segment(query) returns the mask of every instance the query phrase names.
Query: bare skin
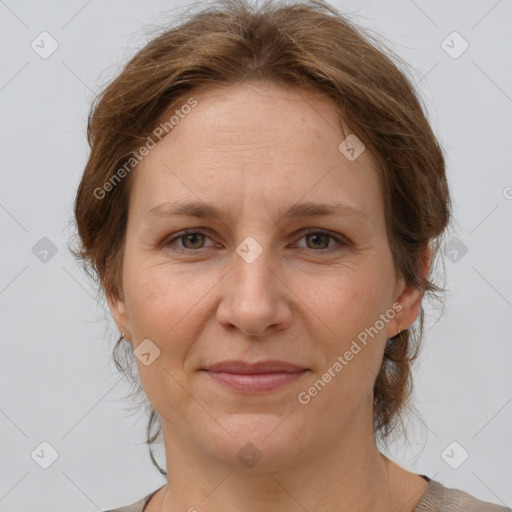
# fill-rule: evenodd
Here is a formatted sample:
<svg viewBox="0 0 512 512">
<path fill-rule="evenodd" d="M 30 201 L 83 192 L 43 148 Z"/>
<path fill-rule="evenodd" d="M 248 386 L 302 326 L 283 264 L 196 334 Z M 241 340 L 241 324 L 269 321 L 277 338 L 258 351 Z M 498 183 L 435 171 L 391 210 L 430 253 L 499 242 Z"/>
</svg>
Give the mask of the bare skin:
<svg viewBox="0 0 512 512">
<path fill-rule="evenodd" d="M 152 497 L 145 511 L 257 512 L 336 511 L 411 512 L 427 488 L 427 481 L 384 457 L 377 449 L 373 425 L 373 387 L 382 359 L 386 340 L 412 324 L 418 316 L 423 293 L 396 276 L 386 234 L 383 199 L 375 169 L 378 164 L 367 149 L 351 162 L 338 148 L 343 136 L 331 100 L 304 89 L 282 88 L 266 81 L 213 89 L 193 95 L 199 103 L 134 169 L 123 266 L 123 297 L 109 297 L 109 305 L 117 326 L 135 348 L 148 338 L 161 352 L 148 366 L 136 359 L 143 388 L 162 420 L 169 483 Z M 308 370 L 292 383 L 267 393 L 240 392 L 225 388 L 201 368 L 228 359 L 288 361 Z M 147 214 L 155 206 L 180 200 L 213 204 L 230 215 L 223 219 Z M 342 203 L 362 211 L 366 218 L 336 214 L 286 218 L 288 208 L 305 201 L 316 203 Z M 375 325 L 385 315 L 377 331 L 333 376 L 333 366 L 365 329 Z M 262 253 L 250 263 L 235 250 L 250 236 L 256 240 Z M 249 441 L 261 457 L 251 468 L 236 455 Z M 330 369 L 330 381 L 306 402 L 298 400 Z M 195 238 L 182 236 L 184 228 L 201 231 Z M 426 274 L 431 263 L 426 250 L 423 269 Z"/>
</svg>

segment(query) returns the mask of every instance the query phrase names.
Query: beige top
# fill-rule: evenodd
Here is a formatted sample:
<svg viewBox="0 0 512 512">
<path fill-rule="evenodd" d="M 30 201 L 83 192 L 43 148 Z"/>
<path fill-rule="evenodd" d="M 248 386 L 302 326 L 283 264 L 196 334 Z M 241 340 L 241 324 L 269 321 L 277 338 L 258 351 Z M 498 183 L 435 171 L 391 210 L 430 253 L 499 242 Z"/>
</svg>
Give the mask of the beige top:
<svg viewBox="0 0 512 512">
<path fill-rule="evenodd" d="M 431 479 L 425 475 L 420 475 L 428 481 L 428 486 L 421 499 L 415 507 L 413 512 L 512 512 L 511 508 L 482 501 L 469 494 L 464 491 L 445 487 L 439 482 Z M 151 498 L 160 488 L 159 488 L 132 505 L 104 511 L 102 512 L 143 512 L 147 504 Z"/>
</svg>

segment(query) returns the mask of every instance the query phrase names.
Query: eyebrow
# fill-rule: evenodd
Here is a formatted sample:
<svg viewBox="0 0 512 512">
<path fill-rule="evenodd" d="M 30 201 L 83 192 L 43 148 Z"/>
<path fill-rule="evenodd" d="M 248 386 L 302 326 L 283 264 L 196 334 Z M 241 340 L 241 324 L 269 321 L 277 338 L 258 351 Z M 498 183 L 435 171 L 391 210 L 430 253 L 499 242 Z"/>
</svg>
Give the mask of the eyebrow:
<svg viewBox="0 0 512 512">
<path fill-rule="evenodd" d="M 293 205 L 283 216 L 283 218 L 296 218 L 314 216 L 326 216 L 331 215 L 362 220 L 369 223 L 369 218 L 365 212 L 360 209 L 345 204 L 339 203 L 329 204 L 325 203 L 304 202 Z M 177 203 L 163 203 L 152 208 L 146 212 L 145 217 L 152 216 L 191 216 L 201 218 L 208 218 L 226 220 L 231 216 L 226 212 L 224 212 L 214 205 L 201 202 L 179 202 Z"/>
</svg>

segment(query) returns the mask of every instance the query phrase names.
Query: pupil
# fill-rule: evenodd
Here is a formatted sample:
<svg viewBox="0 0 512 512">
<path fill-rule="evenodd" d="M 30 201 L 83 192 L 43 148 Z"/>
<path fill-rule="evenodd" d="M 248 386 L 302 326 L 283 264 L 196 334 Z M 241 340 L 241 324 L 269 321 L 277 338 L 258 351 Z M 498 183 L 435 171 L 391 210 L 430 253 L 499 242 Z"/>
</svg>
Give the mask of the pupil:
<svg viewBox="0 0 512 512">
<path fill-rule="evenodd" d="M 188 234 L 190 235 L 186 235 L 186 238 L 189 242 L 192 238 L 192 244 L 195 245 L 199 236 L 201 236 L 198 234 Z M 195 243 L 194 241 L 195 239 Z"/>
<path fill-rule="evenodd" d="M 327 235 L 320 234 L 316 234 L 314 235 L 310 235 L 310 237 L 315 241 L 313 242 L 314 244 L 319 240 L 315 240 L 319 237 L 324 237 Z"/>
</svg>

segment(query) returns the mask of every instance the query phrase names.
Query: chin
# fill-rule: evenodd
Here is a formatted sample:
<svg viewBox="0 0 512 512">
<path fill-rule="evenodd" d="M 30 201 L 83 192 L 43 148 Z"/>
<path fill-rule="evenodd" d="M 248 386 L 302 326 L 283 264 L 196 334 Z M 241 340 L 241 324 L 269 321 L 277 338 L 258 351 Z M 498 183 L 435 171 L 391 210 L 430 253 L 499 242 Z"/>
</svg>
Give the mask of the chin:
<svg viewBox="0 0 512 512">
<path fill-rule="evenodd" d="M 206 443 L 205 449 L 212 452 L 212 445 L 214 448 L 212 456 L 227 465 L 233 470 L 253 473 L 283 470 L 296 464 L 298 459 L 303 452 L 307 450 L 307 436 L 304 436 L 304 427 L 296 423 L 297 419 L 292 412 L 288 417 L 287 414 L 238 414 L 221 422 L 229 434 L 224 431 L 218 436 Z"/>
</svg>

